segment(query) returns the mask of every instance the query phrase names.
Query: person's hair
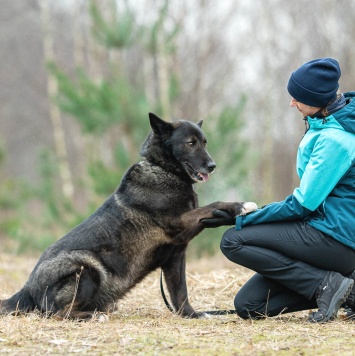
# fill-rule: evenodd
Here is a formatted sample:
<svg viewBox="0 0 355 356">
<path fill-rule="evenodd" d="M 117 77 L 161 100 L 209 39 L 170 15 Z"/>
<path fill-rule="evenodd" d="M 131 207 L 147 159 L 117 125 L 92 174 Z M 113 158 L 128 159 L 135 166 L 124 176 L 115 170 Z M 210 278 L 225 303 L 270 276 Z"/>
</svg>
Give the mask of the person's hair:
<svg viewBox="0 0 355 356">
<path fill-rule="evenodd" d="M 327 116 L 329 115 L 328 108 L 332 103 L 340 98 L 342 94 L 341 94 L 339 90 L 338 90 L 336 95 L 334 99 L 333 99 L 323 108 L 322 109 L 322 115 L 326 117 Z"/>
</svg>

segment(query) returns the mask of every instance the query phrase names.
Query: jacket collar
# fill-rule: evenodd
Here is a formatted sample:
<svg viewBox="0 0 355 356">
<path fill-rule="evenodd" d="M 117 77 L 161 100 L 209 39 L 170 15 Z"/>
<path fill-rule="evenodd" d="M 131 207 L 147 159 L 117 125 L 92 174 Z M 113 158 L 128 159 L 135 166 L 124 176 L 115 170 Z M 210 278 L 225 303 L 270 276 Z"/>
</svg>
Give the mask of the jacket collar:
<svg viewBox="0 0 355 356">
<path fill-rule="evenodd" d="M 321 112 L 319 112 L 312 116 L 305 117 L 306 131 L 307 132 L 309 127 L 318 129 L 326 128 L 330 127 L 342 129 L 349 132 L 355 134 L 355 92 L 349 92 L 340 95 L 334 102 L 330 103 L 327 107 L 328 115 L 324 116 Z M 307 128 L 307 123 L 309 126 Z"/>
</svg>

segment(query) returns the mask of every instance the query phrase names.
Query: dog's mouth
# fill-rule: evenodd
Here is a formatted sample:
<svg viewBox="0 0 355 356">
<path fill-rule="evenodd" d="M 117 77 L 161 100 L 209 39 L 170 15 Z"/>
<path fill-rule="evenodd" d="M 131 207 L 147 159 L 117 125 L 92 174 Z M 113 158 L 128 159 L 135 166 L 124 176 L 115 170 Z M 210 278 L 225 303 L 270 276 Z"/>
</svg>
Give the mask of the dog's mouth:
<svg viewBox="0 0 355 356">
<path fill-rule="evenodd" d="M 207 174 L 199 172 L 195 172 L 194 176 L 192 177 L 197 181 L 199 181 L 204 182 L 208 180 L 209 178 L 209 174 Z"/>
<path fill-rule="evenodd" d="M 196 182 L 206 182 L 209 178 L 210 173 L 207 173 L 195 170 L 188 162 L 185 162 L 186 167 L 188 168 L 187 171 L 187 172 L 192 179 Z"/>
</svg>

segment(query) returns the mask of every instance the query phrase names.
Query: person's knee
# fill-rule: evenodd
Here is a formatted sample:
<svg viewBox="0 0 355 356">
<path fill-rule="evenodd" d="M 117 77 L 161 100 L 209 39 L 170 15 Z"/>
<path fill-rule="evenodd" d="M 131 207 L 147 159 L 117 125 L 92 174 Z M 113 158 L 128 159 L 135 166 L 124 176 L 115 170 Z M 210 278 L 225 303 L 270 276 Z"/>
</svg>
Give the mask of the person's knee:
<svg viewBox="0 0 355 356">
<path fill-rule="evenodd" d="M 250 319 L 250 315 L 246 305 L 243 300 L 239 299 L 237 294 L 234 300 L 234 305 L 238 316 L 243 319 Z"/>
<path fill-rule="evenodd" d="M 264 313 L 260 312 L 260 305 L 254 305 L 256 306 L 251 305 L 250 301 L 247 300 L 242 298 L 237 294 L 234 300 L 234 304 L 237 315 L 241 318 L 245 320 L 250 319 L 256 320 L 265 318 L 265 317 Z"/>
<path fill-rule="evenodd" d="M 220 247 L 221 250 L 224 255 L 229 259 L 231 259 L 231 256 L 234 255 L 238 245 L 235 228 L 231 228 L 224 233 L 221 240 Z"/>
</svg>

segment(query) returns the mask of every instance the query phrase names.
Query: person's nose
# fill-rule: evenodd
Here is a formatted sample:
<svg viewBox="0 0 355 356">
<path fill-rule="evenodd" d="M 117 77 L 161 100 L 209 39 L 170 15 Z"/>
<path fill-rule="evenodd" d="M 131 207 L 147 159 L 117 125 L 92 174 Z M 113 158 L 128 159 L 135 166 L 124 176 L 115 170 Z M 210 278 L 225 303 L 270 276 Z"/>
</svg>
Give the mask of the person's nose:
<svg viewBox="0 0 355 356">
<path fill-rule="evenodd" d="M 290 105 L 291 107 L 295 107 L 297 102 L 298 101 L 293 98 L 291 98 Z"/>
</svg>

